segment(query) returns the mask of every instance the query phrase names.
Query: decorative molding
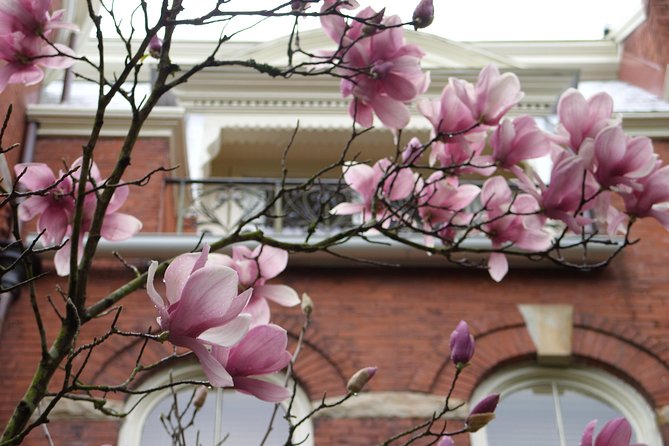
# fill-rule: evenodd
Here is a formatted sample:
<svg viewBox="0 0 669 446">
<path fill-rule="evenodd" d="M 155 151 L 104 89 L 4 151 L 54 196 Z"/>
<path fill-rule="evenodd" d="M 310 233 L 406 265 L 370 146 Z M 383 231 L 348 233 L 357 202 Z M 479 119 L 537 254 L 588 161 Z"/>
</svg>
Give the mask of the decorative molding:
<svg viewBox="0 0 669 446">
<path fill-rule="evenodd" d="M 412 392 L 390 391 L 380 391 L 370 392 L 366 391 L 357 395 L 340 405 L 318 412 L 316 417 L 333 418 L 428 418 L 442 410 L 444 405 L 444 396 Z M 456 400 L 452 398 L 450 402 L 451 407 L 461 406 L 459 408 L 445 414 L 444 419 L 463 419 L 467 414 L 467 408 L 463 401 Z M 344 396 L 325 398 L 325 404 L 332 404 L 340 400 Z M 313 401 L 312 405 L 317 408 L 321 401 Z"/>
<path fill-rule="evenodd" d="M 565 365 L 569 363 L 572 351 L 573 306 L 556 304 L 552 305 L 532 304 L 524 304 L 518 306 L 526 325 L 530 336 L 536 348 L 538 363 L 545 365 Z"/>
<path fill-rule="evenodd" d="M 647 136 L 651 138 L 669 138 L 669 112 L 627 112 L 622 114 L 623 118 L 622 124 L 625 131 L 632 136 Z"/>
</svg>

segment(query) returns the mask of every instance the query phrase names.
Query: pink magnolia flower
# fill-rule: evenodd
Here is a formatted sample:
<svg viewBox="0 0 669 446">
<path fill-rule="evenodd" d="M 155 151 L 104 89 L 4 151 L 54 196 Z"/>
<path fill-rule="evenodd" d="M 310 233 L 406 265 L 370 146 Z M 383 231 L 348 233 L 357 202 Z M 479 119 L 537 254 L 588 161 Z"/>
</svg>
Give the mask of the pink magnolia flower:
<svg viewBox="0 0 669 446">
<path fill-rule="evenodd" d="M 207 346 L 231 347 L 240 341 L 247 333 L 251 320 L 250 315 L 241 313 L 251 297 L 252 288 L 238 295 L 238 277 L 236 271 L 223 266 L 206 264 L 209 249 L 206 245 L 193 264 L 193 256 L 189 254 L 176 257 L 165 272 L 164 278 L 166 293 L 166 297 L 162 297 L 154 288 L 154 277 L 158 263 L 152 262 L 147 274 L 147 292 L 159 312 L 158 322 L 162 330 L 168 331 L 168 339 L 175 345 L 190 349 L 197 356 L 210 383 L 218 387 L 230 387 L 234 385 L 233 378 Z"/>
<path fill-rule="evenodd" d="M 497 125 L 505 114 L 521 100 L 524 95 L 520 89 L 520 82 L 516 75 L 512 73 L 500 74 L 498 68 L 493 65 L 488 65 L 481 70 L 476 85 L 460 79 L 453 79 L 452 84 L 455 93 L 465 106 L 469 109 L 476 120 L 487 125 Z"/>
<path fill-rule="evenodd" d="M 418 111 L 429 120 L 433 127 L 433 136 L 437 137 L 440 141 L 447 141 L 455 136 L 463 134 L 474 129 L 478 124 L 477 119 L 470 108 L 457 94 L 454 86 L 455 80 L 451 78 L 443 90 L 439 100 L 430 100 L 426 98 L 420 98 L 416 103 Z"/>
<path fill-rule="evenodd" d="M 666 206 L 669 202 L 669 166 L 660 167 L 658 162 L 654 171 L 645 177 L 639 179 L 635 182 L 635 186 L 632 190 L 618 192 L 623 198 L 625 206 L 625 212 L 632 216 L 641 218 L 646 217 L 656 218 L 664 228 L 669 230 L 669 207 Z"/>
<path fill-rule="evenodd" d="M 212 346 L 212 354 L 221 365 L 231 375 L 233 383 L 232 387 L 241 392 L 250 394 L 262 400 L 270 402 L 280 402 L 290 397 L 290 392 L 286 387 L 257 378 L 259 376 L 271 374 L 279 371 L 284 368 L 290 363 L 292 355 L 286 350 L 287 342 L 287 334 L 284 329 L 276 325 L 262 325 L 251 328 L 240 342 L 232 347 L 221 347 L 216 345 Z"/>
<path fill-rule="evenodd" d="M 62 28 L 76 30 L 75 26 L 71 24 L 63 22 L 65 9 L 56 11 L 52 14 L 48 13 L 51 6 L 51 0 L 0 0 L 0 33 L 1 35 L 17 32 L 22 32 L 26 37 L 39 36 L 48 36 L 52 30 Z"/>
<path fill-rule="evenodd" d="M 29 192 L 47 191 L 42 194 L 30 196 L 19 205 L 18 212 L 19 219 L 23 221 L 29 221 L 38 216 L 37 230 L 40 232 L 44 231 L 44 238 L 47 244 L 60 244 L 70 231 L 70 224 L 74 211 L 73 182 L 71 177 L 60 171 L 57 179 L 50 167 L 43 163 L 26 163 L 13 166 L 18 180 L 18 185 Z"/>
<path fill-rule="evenodd" d="M 600 188 L 591 173 L 586 170 L 583 157 L 563 152 L 555 158 L 550 178 L 550 184 L 546 186 L 539 182 L 540 193 L 536 190 L 534 185 L 527 177 L 519 172 L 515 172 L 521 182 L 521 188 L 535 197 L 539 203 L 543 216 L 563 221 L 573 232 L 580 233 L 583 226 L 592 222 L 590 219 L 581 214 L 593 206 L 592 200 Z"/>
<path fill-rule="evenodd" d="M 483 230 L 491 240 L 493 249 L 499 249 L 511 246 L 530 251 L 542 251 L 548 249 L 551 245 L 551 235 L 544 230 L 542 218 L 538 215 L 539 205 L 534 197 L 528 194 L 514 195 L 503 177 L 497 176 L 485 181 L 481 191 L 481 201 L 485 207 Z M 501 281 L 508 271 L 508 263 L 504 254 L 500 252 L 494 252 L 489 255 L 488 270 L 491 277 L 496 281 Z"/>
<path fill-rule="evenodd" d="M 549 154 L 551 150 L 551 142 L 547 136 L 539 129 L 534 119 L 529 116 L 521 116 L 512 121 L 507 119 L 502 122 L 493 133 L 490 140 L 491 145 L 493 149 L 493 157 L 498 164 L 504 168 L 510 168 L 524 160 L 541 157 Z"/>
<path fill-rule="evenodd" d="M 565 141 L 575 152 L 579 151 L 581 145 L 586 138 L 593 138 L 604 128 L 615 122 L 612 118 L 613 108 L 613 100 L 608 94 L 604 93 L 596 94 L 587 101 L 581 93 L 571 87 L 559 99 L 557 110 L 559 119 L 561 124 L 559 130 Z"/>
<path fill-rule="evenodd" d="M 356 20 L 348 26 L 342 17 L 335 15 L 323 15 L 320 20 L 325 31 L 337 44 L 343 44 L 343 49 L 336 54 L 341 60 L 339 73 L 345 77 L 340 84 L 343 97 L 353 96 L 353 100 L 349 106 L 349 114 L 360 124 L 366 127 L 372 127 L 375 113 L 383 124 L 392 129 L 400 129 L 408 124 L 410 116 L 406 104 L 425 92 L 429 84 L 429 76 L 420 68 L 420 61 L 424 54 L 418 47 L 405 42 L 402 28 L 397 26 L 402 22 L 398 16 L 385 17 L 381 23 L 389 28 L 369 34 L 362 22 Z M 381 15 L 369 7 L 357 13 L 357 19 L 374 20 Z M 322 8 L 327 9 L 327 4 Z"/>
<path fill-rule="evenodd" d="M 270 310 L 267 300 L 272 301 L 282 306 L 291 307 L 300 303 L 299 296 L 294 289 L 286 285 L 267 285 L 267 281 L 273 279 L 286 269 L 289 254 L 284 250 L 266 245 L 259 245 L 253 250 L 243 245 L 237 245 L 232 248 L 232 257 L 221 254 L 214 254 L 210 256 L 213 262 L 232 268 L 238 273 L 240 290 L 253 288 L 253 295 L 244 311 L 252 315 L 253 319 L 252 325 L 268 324 L 270 317 Z"/>
<path fill-rule="evenodd" d="M 423 185 L 421 181 L 417 187 L 417 201 L 419 214 L 425 231 L 430 232 L 441 230 L 453 224 L 457 223 L 456 216 L 461 215 L 461 211 L 471 204 L 480 192 L 480 187 L 470 184 L 460 185 L 457 176 L 445 177 L 443 172 L 438 171 L 432 174 Z M 432 238 L 428 237 L 426 241 L 428 245 L 432 245 Z"/>
<path fill-rule="evenodd" d="M 71 49 L 61 44 L 50 44 L 41 37 L 27 36 L 20 32 L 15 32 L 8 34 L 0 35 L 0 60 L 6 62 L 0 69 L 0 92 L 4 90 L 9 83 L 19 83 L 27 85 L 33 85 L 38 83 L 45 77 L 42 68 L 69 68 L 75 61 L 71 56 L 75 55 Z"/>
<path fill-rule="evenodd" d="M 450 336 L 450 356 L 451 360 L 457 367 L 461 368 L 467 365 L 471 360 L 474 354 L 475 348 L 475 341 L 469 330 L 467 323 L 464 321 L 460 321 Z"/>
<path fill-rule="evenodd" d="M 100 235 L 105 239 L 111 241 L 120 241 L 128 239 L 140 231 L 142 227 L 142 222 L 133 216 L 118 211 L 125 202 L 129 194 L 129 189 L 128 185 L 116 186 L 107 208 L 100 230 Z M 87 193 L 84 200 L 81 230 L 78 236 L 78 261 L 83 256 L 83 237 L 90 229 L 98 202 L 94 186 L 104 185 L 104 181 L 96 164 L 92 161 L 89 174 L 90 182 L 86 184 Z M 62 276 L 68 275 L 70 271 L 71 247 L 66 244 L 54 255 L 54 261 L 57 273 Z M 82 161 L 80 157 L 71 165 L 72 177 L 79 182 L 79 168 Z"/>
<path fill-rule="evenodd" d="M 594 430 L 598 420 L 593 420 L 588 423 L 582 435 L 580 446 L 647 446 L 642 444 L 630 444 L 632 433 L 632 429 L 628 421 L 624 417 L 620 417 L 607 422 L 604 426 L 593 443 Z"/>
<path fill-rule="evenodd" d="M 586 158 L 590 157 L 594 166 L 594 176 L 602 187 L 607 188 L 619 185 L 625 185 L 634 187 L 634 180 L 646 176 L 655 168 L 657 157 L 654 152 L 651 140 L 646 137 L 627 137 L 619 126 L 603 128 L 596 136 L 592 144 L 582 144 L 580 153 Z"/>
<path fill-rule="evenodd" d="M 375 219 L 385 225 L 389 225 L 396 216 L 390 215 L 384 200 L 391 201 L 403 200 L 409 197 L 413 191 L 416 184 L 416 177 L 410 168 L 397 166 L 387 159 L 378 160 L 372 167 L 365 164 L 348 164 L 344 166 L 344 179 L 349 186 L 360 195 L 362 203 L 352 203 L 346 202 L 338 204 L 330 212 L 336 215 L 348 215 L 361 213 L 364 221 Z"/>
</svg>

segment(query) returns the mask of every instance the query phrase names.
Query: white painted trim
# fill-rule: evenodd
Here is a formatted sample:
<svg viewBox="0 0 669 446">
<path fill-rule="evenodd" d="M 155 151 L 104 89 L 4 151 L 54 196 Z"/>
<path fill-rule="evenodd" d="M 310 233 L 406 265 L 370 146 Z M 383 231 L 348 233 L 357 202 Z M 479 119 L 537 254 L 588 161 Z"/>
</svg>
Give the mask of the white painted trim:
<svg viewBox="0 0 669 446">
<path fill-rule="evenodd" d="M 135 395 L 129 397 L 125 405 L 125 411 L 137 405 L 134 409 L 126 418 L 119 432 L 118 446 L 145 446 L 140 444 L 141 440 L 142 430 L 148 416 L 152 410 L 162 399 L 170 394 L 170 389 L 158 392 L 152 392 L 142 399 L 141 396 Z M 142 383 L 141 388 L 149 388 L 169 384 L 171 375 L 173 381 L 190 380 L 206 380 L 199 364 L 191 363 L 191 364 L 172 366 L 170 374 L 165 371 L 154 374 Z M 293 402 L 292 411 L 299 419 L 311 411 L 311 404 L 306 394 L 300 387 L 296 385 L 297 393 Z M 294 435 L 296 439 L 304 440 L 301 445 L 314 446 L 314 436 L 312 423 L 308 421 L 298 427 Z M 266 379 L 283 385 L 282 379 L 269 375 Z M 291 383 L 288 388 L 293 388 Z"/>
<path fill-rule="evenodd" d="M 213 235 L 181 234 L 147 234 L 141 233 L 125 241 L 112 242 L 101 238 L 95 256 L 111 258 L 116 251 L 124 258 L 129 259 L 137 258 L 163 260 L 172 258 L 182 253 L 191 251 L 203 243 L 212 244 L 222 237 Z M 332 248 L 333 252 L 351 259 L 358 259 L 386 264 L 422 267 L 461 267 L 437 255 L 430 256 L 422 251 L 399 243 L 379 235 L 370 235 L 366 237 L 373 243 L 358 238 L 354 238 Z M 293 253 L 290 257 L 290 266 L 319 267 L 361 267 L 368 264 L 340 258 L 325 252 L 319 251 L 312 253 Z M 614 238 L 611 244 L 594 244 L 588 247 L 587 258 L 591 264 L 606 260 L 619 246 Z M 523 256 L 509 256 L 508 261 L 511 266 L 530 268 L 557 268 L 553 261 L 535 261 Z M 474 237 L 462 242 L 463 249 L 482 250 L 491 250 L 491 241 L 482 237 Z M 561 254 L 566 261 L 576 263 L 582 262 L 584 253 L 582 248 L 566 248 L 561 250 Z M 479 253 L 470 252 L 454 255 L 456 259 L 465 258 L 471 262 L 479 262 L 483 268 L 489 255 L 486 251 Z M 304 236 L 294 235 L 276 235 L 277 240 L 290 243 L 304 243 Z M 563 240 L 566 246 L 572 245 L 576 239 L 568 236 Z M 422 236 L 413 236 L 408 238 L 417 243 L 422 243 Z M 315 236 L 310 239 L 310 243 L 318 243 L 323 237 Z M 27 237 L 28 243 L 32 243 L 37 235 L 33 234 Z M 44 255 L 53 255 L 53 251 L 46 251 Z M 35 248 L 44 248 L 39 242 Z M 250 246 L 257 243 L 249 242 Z"/>
<path fill-rule="evenodd" d="M 317 413 L 317 417 L 334 418 L 428 418 L 442 410 L 444 405 L 445 399 L 443 395 L 435 395 L 416 392 L 396 391 L 364 391 L 340 405 Z M 447 419 L 463 419 L 467 414 L 467 409 L 464 405 L 458 409 L 447 413 L 443 418 Z M 331 404 L 342 399 L 344 395 L 326 398 L 326 403 Z M 449 406 L 454 407 L 464 403 L 451 398 Z M 313 401 L 312 405 L 316 408 L 321 401 Z"/>
<path fill-rule="evenodd" d="M 656 414 L 646 401 L 633 387 L 616 377 L 599 369 L 589 368 L 549 368 L 533 366 L 527 366 L 516 368 L 508 368 L 492 375 L 478 386 L 471 399 L 472 403 L 480 401 L 484 397 L 492 393 L 500 393 L 502 397 L 506 394 L 550 382 L 554 382 L 567 388 L 589 394 L 617 409 L 627 418 L 637 436 L 637 441 L 652 446 L 660 446 L 664 444 L 657 425 Z M 485 428 L 471 435 L 471 446 L 488 446 Z"/>
<path fill-rule="evenodd" d="M 647 17 L 646 12 L 646 8 L 642 1 L 637 3 L 639 3 L 637 11 L 625 22 L 611 33 L 608 38 L 620 44 L 643 23 L 646 21 Z"/>
</svg>

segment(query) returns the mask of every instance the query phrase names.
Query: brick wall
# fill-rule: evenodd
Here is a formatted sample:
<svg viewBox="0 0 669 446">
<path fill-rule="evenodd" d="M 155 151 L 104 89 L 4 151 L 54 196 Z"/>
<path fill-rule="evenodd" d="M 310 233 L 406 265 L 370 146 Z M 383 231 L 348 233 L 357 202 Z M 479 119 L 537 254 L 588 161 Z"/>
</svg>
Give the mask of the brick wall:
<svg viewBox="0 0 669 446">
<path fill-rule="evenodd" d="M 664 87 L 667 63 L 669 64 L 669 11 L 669 0 L 644 0 L 648 19 L 628 37 L 624 42 L 619 75 L 620 79 L 641 87 L 659 96 L 664 95 Z"/>
<path fill-rule="evenodd" d="M 477 353 L 473 363 L 464 374 L 454 396 L 465 401 L 480 382 L 501 366 L 534 359 L 535 351 L 516 305 L 532 303 L 571 304 L 574 308 L 574 363 L 593 365 L 612 372 L 636 387 L 654 409 L 669 405 L 669 312 L 666 267 L 669 262 L 669 238 L 657 222 L 640 222 L 633 233 L 642 241 L 626 250 L 609 268 L 591 273 L 561 269 L 513 269 L 501 284 L 492 283 L 486 272 L 448 268 L 378 268 L 353 265 L 349 268 L 291 268 L 282 278 L 299 292 L 308 292 L 315 302 L 314 322 L 295 373 L 312 400 L 344 393 L 345 380 L 359 368 L 375 364 L 380 370 L 368 387 L 369 391 L 412 391 L 445 396 L 454 370 L 449 361 L 448 336 L 460 319 L 468 319 L 477 338 Z M 15 402 L 30 380 L 39 351 L 29 299 L 25 295 L 12 306 L 0 340 L 0 383 L 0 426 L 5 423 Z M 374 419 L 322 419 L 315 422 L 317 446 L 352 445 L 367 446 L 408 427 L 416 420 Z M 123 338 L 113 338 L 91 356 L 84 379 L 94 382 L 121 382 L 134 366 L 139 346 Z M 118 423 L 111 421 L 55 420 L 48 426 L 56 444 L 91 444 L 114 443 Z M 124 210 L 144 219 L 147 230 L 160 230 L 160 203 L 152 197 L 162 196 L 162 182 L 156 181 L 134 194 Z M 124 299 L 120 329 L 139 331 L 155 324 L 156 311 L 142 290 Z M 98 299 L 133 277 L 131 272 L 108 260 L 93 270 L 88 295 L 90 300 Z M 127 178 L 135 178 L 164 161 L 167 149 L 164 140 L 141 140 Z M 37 283 L 38 305 L 45 316 L 47 336 L 52 339 L 58 330 L 57 320 L 44 296 L 50 295 L 58 302 L 57 284 L 64 288 L 66 281 L 51 274 Z M 48 138 L 38 143 L 38 159 L 55 165 L 64 157 L 69 164 L 82 141 Z M 287 328 L 294 339 L 302 322 L 299 310 L 275 308 L 274 320 Z M 85 342 L 105 330 L 111 322 L 110 315 L 86 325 L 79 342 Z M 97 159 L 104 174 L 110 160 L 103 153 L 118 144 L 118 139 L 102 140 Z M 143 361 L 149 362 L 169 353 L 169 346 L 154 344 L 148 347 Z M 44 445 L 43 433 L 37 428 L 26 445 Z M 665 160 L 669 154 L 669 142 L 658 142 L 656 146 Z M 124 396 L 111 394 L 107 397 L 121 400 Z"/>
</svg>

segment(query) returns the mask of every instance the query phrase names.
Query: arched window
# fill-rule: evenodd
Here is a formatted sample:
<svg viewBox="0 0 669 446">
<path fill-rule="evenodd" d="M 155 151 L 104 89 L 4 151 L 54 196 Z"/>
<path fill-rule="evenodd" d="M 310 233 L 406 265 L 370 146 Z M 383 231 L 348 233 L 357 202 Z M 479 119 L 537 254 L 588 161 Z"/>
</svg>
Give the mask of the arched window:
<svg viewBox="0 0 669 446">
<path fill-rule="evenodd" d="M 210 389 L 204 403 L 195 416 L 193 425 L 184 430 L 187 445 L 196 445 L 196 438 L 202 446 L 210 446 L 225 438 L 224 445 L 235 446 L 259 445 L 268 429 L 274 408 L 274 404 L 262 401 L 254 397 L 232 390 Z M 193 386 L 180 386 L 174 390 L 167 389 L 151 393 L 143 398 L 136 396 L 130 397 L 125 408 L 136 406 L 124 423 L 119 434 L 119 446 L 141 446 L 151 444 L 172 445 L 169 433 L 170 423 L 175 424 L 174 409 L 181 413 L 186 413 L 180 424 L 184 426 L 189 424 L 193 412 L 192 408 Z M 171 381 L 194 380 L 206 380 L 198 363 L 178 366 L 149 378 L 143 385 L 144 389 L 166 385 Z M 284 418 L 286 406 L 280 404 L 265 446 L 279 446 L 285 444 L 289 431 L 289 424 Z M 296 396 L 291 408 L 291 413 L 299 419 L 310 411 L 311 405 L 307 396 L 298 386 Z M 307 446 L 313 446 L 313 429 L 309 421 L 299 426 L 293 437 L 294 441 Z M 174 415 L 167 420 L 171 410 Z"/>
<path fill-rule="evenodd" d="M 642 396 L 628 384 L 604 371 L 591 368 L 555 368 L 528 366 L 527 367 L 503 369 L 483 382 L 474 393 L 471 400 L 474 404 L 490 393 L 501 393 L 501 401 L 496 412 L 496 419 L 484 429 L 472 435 L 472 446 L 571 446 L 579 444 L 582 431 L 589 420 L 599 419 L 598 428 L 602 427 L 605 421 L 624 415 L 632 426 L 636 442 L 657 445 L 663 445 L 654 413 Z"/>
</svg>

